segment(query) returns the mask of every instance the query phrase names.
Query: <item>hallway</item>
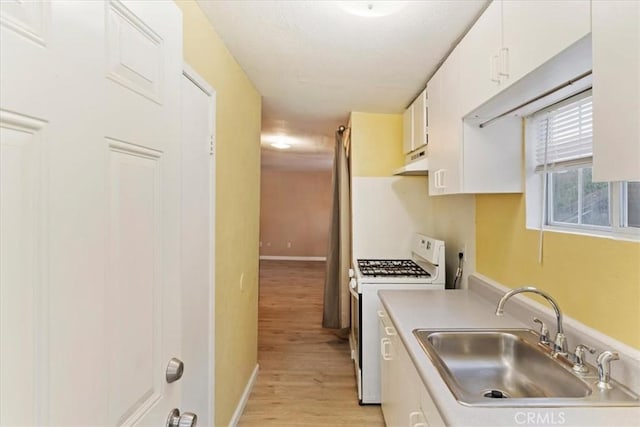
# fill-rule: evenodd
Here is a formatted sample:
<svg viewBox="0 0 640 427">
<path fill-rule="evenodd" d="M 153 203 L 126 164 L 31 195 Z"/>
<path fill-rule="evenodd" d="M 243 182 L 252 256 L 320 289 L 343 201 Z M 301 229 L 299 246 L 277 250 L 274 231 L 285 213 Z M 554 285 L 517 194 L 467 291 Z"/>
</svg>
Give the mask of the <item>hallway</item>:
<svg viewBox="0 0 640 427">
<path fill-rule="evenodd" d="M 258 361 L 260 368 L 257 380 L 239 424 L 240 427 L 264 425 L 279 426 L 384 426 L 380 406 L 359 406 L 352 361 L 350 360 L 348 342 L 321 328 L 325 262 L 260 261 L 259 334 Z"/>
</svg>

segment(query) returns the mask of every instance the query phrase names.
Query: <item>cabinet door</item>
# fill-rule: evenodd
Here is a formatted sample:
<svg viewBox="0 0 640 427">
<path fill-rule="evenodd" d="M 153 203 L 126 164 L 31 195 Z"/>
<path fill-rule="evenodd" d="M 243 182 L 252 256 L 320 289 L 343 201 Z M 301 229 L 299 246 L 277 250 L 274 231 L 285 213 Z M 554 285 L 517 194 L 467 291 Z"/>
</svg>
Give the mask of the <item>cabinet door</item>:
<svg viewBox="0 0 640 427">
<path fill-rule="evenodd" d="M 640 91 L 640 1 L 593 1 L 593 30 L 592 34 L 593 62 L 593 175 L 594 181 L 603 181 L 640 180 Z"/>
<path fill-rule="evenodd" d="M 386 336 L 388 347 L 386 350 L 388 356 L 385 361 L 385 369 L 382 371 L 383 375 L 382 385 L 383 389 L 381 390 L 383 398 L 382 403 L 382 410 L 386 425 L 391 426 L 404 426 L 408 424 L 407 419 L 407 404 L 406 385 L 402 376 L 402 369 L 398 355 L 400 343 L 396 336 Z"/>
<path fill-rule="evenodd" d="M 385 319 L 388 319 L 386 312 L 382 310 L 378 312 L 380 317 L 379 324 L 380 347 L 381 361 L 381 406 L 385 419 L 389 420 L 394 412 L 394 400 L 393 380 L 394 376 L 393 369 L 393 356 L 391 342 L 385 331 Z"/>
<path fill-rule="evenodd" d="M 445 115 L 443 103 L 441 82 L 442 78 L 442 67 L 428 82 L 427 89 L 429 96 L 429 142 L 428 153 L 430 169 L 428 178 L 429 194 L 434 195 L 439 194 L 440 190 L 437 185 L 436 172 L 440 167 L 442 163 L 442 155 L 445 131 Z"/>
<path fill-rule="evenodd" d="M 508 79 L 503 83 L 505 87 L 518 80 L 568 47 L 590 32 L 591 2 L 584 0 L 577 1 L 555 0 L 524 0 L 520 1 L 503 1 L 503 46 L 507 51 L 507 69 Z"/>
<path fill-rule="evenodd" d="M 522 126 L 520 117 L 505 117 L 481 129 L 476 123 L 463 122 L 464 144 L 464 170 L 462 192 L 467 193 L 513 193 L 522 192 Z"/>
<path fill-rule="evenodd" d="M 403 115 L 403 153 L 406 154 L 412 151 L 413 144 L 412 140 L 413 136 L 413 104 L 407 109 L 406 109 Z"/>
<path fill-rule="evenodd" d="M 440 147 L 436 154 L 437 162 L 433 165 L 437 178 L 438 194 L 454 194 L 460 192 L 462 179 L 461 161 L 462 147 L 462 112 L 460 100 L 459 57 L 459 51 L 455 49 L 442 67 L 441 94 L 441 105 L 443 116 L 443 132 Z"/>
<path fill-rule="evenodd" d="M 420 407 L 422 381 L 406 349 L 400 339 L 396 339 L 394 343 L 397 347 L 395 356 L 397 368 L 395 380 L 400 388 L 398 392 L 400 399 L 398 406 L 399 422 L 396 424 L 387 424 L 391 426 L 405 426 L 414 427 L 422 423 L 426 422 L 425 417 Z"/>
<path fill-rule="evenodd" d="M 413 138 L 412 151 L 426 144 L 426 88 L 416 99 L 412 105 L 413 113 L 413 121 L 412 132 Z"/>
<path fill-rule="evenodd" d="M 429 427 L 445 427 L 446 425 L 439 412 L 430 394 L 424 384 L 421 384 L 420 391 L 420 403 L 421 413 L 425 416 L 427 423 L 425 424 Z"/>
<path fill-rule="evenodd" d="M 465 115 L 489 99 L 499 91 L 498 59 L 502 45 L 502 1 L 493 1 L 463 39 L 455 50 L 460 50 L 460 80 L 461 90 L 464 95 L 462 102 L 462 110 Z"/>
</svg>

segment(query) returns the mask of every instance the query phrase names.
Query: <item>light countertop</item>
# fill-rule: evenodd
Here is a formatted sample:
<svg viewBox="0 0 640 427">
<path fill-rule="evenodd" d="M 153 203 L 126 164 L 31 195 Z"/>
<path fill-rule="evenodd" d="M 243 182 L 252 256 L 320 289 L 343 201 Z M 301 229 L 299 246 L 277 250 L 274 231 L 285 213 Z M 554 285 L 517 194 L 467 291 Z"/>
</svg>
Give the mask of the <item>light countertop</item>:
<svg viewBox="0 0 640 427">
<path fill-rule="evenodd" d="M 415 328 L 533 328 L 532 325 L 524 324 L 506 311 L 504 316 L 495 316 L 495 304 L 472 291 L 466 290 L 410 290 L 406 291 L 379 291 L 379 297 L 417 369 L 423 381 L 447 425 L 468 427 L 473 426 L 561 425 L 568 426 L 640 426 L 640 407 L 603 407 L 591 408 L 585 407 L 523 408 L 502 408 L 468 407 L 458 403 L 412 333 Z"/>
</svg>

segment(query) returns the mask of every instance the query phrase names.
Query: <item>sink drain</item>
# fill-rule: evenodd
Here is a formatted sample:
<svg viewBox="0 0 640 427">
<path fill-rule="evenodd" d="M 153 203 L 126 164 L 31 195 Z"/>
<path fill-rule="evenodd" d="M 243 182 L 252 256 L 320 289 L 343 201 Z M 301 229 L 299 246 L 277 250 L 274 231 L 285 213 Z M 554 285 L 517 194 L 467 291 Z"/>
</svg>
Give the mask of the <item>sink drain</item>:
<svg viewBox="0 0 640 427">
<path fill-rule="evenodd" d="M 487 390 L 483 392 L 483 396 L 487 398 L 509 398 L 509 395 L 503 391 L 499 390 Z"/>
</svg>

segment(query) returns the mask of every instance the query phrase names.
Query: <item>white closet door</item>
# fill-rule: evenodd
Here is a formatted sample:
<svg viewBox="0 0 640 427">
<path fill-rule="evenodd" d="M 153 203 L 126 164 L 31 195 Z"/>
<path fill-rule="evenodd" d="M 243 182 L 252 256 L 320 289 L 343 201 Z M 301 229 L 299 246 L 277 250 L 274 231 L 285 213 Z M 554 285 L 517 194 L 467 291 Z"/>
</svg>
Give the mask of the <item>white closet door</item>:
<svg viewBox="0 0 640 427">
<path fill-rule="evenodd" d="M 183 322 L 182 353 L 186 369 L 183 380 L 182 406 L 184 410 L 197 413 L 199 425 L 210 426 L 214 424 L 213 409 L 214 381 L 213 377 L 214 359 L 214 231 L 214 211 L 215 154 L 213 140 L 213 120 L 215 116 L 214 93 L 192 70 L 188 70 L 182 80 L 182 267 L 182 314 Z"/>
<path fill-rule="evenodd" d="M 180 354 L 180 129 L 181 15 L 172 2 L 1 2 L 0 119 L 2 153 L 1 210 L 1 392 L 0 425 L 165 425 L 168 412 L 180 402 L 180 382 L 167 384 L 163 375 L 169 358 Z"/>
</svg>

